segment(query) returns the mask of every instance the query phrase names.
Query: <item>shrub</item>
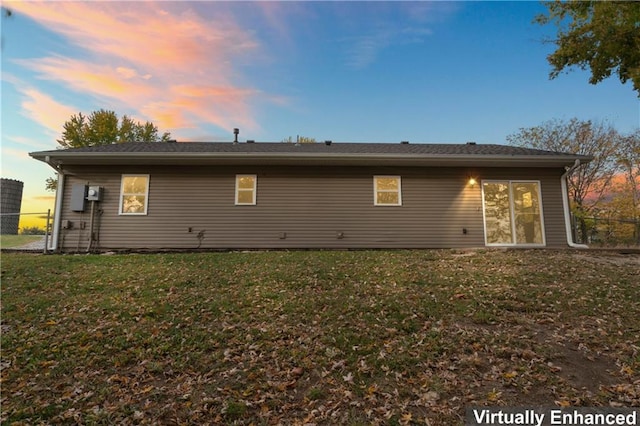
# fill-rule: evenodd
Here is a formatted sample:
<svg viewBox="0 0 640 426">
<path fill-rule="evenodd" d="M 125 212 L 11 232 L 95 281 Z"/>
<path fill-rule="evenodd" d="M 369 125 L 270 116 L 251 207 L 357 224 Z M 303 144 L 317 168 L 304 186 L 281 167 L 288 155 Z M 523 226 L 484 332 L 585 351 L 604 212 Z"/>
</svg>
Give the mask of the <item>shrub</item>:
<svg viewBox="0 0 640 426">
<path fill-rule="evenodd" d="M 33 226 L 29 227 L 23 227 L 21 230 L 21 234 L 24 235 L 45 235 L 45 230 L 44 228 L 40 228 L 36 226 Z"/>
</svg>

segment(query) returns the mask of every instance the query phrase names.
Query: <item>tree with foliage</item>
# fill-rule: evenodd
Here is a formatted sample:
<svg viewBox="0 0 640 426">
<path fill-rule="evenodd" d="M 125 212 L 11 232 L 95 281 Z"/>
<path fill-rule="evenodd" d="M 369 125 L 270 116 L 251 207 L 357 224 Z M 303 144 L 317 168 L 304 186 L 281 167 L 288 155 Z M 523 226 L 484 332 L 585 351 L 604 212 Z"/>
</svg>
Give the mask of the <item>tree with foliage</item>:
<svg viewBox="0 0 640 426">
<path fill-rule="evenodd" d="M 549 13 L 536 16 L 535 22 L 544 25 L 551 23 L 556 25 L 558 30 L 557 37 L 553 42 L 557 47 L 556 51 L 546 57 L 553 68 L 549 76 L 554 79 L 567 67 L 577 66 L 583 69 L 591 68 L 590 84 L 597 84 L 615 72 L 623 84 L 631 79 L 635 91 L 640 95 L 640 2 L 628 1 L 557 1 L 545 2 Z"/>
<path fill-rule="evenodd" d="M 125 114 L 120 120 L 115 112 L 101 109 L 93 112 L 87 117 L 80 112 L 76 115 L 72 115 L 70 119 L 64 123 L 61 138 L 56 141 L 62 148 L 73 148 L 131 142 L 165 142 L 171 139 L 170 133 L 166 132 L 160 135 L 157 126 L 150 122 L 143 123 L 134 121 Z M 46 190 L 53 191 L 57 190 L 57 180 L 53 178 L 46 178 Z"/>
<path fill-rule="evenodd" d="M 617 131 L 609 125 L 602 122 L 583 121 L 573 118 L 568 121 L 552 120 L 545 122 L 538 126 L 529 128 L 521 128 L 517 133 L 507 136 L 508 143 L 512 145 L 559 152 L 567 152 L 583 155 L 592 156 L 593 160 L 586 164 L 582 164 L 569 175 L 568 180 L 569 195 L 571 199 L 573 212 L 579 223 L 581 230 L 584 236 L 587 230 L 586 217 L 603 202 L 611 187 L 612 178 L 619 170 L 619 163 L 617 159 L 620 139 Z"/>
<path fill-rule="evenodd" d="M 57 189 L 57 178 L 53 177 L 47 177 L 45 181 L 45 189 L 48 191 L 55 192 Z"/>
<path fill-rule="evenodd" d="M 65 148 L 71 148 L 129 142 L 166 142 L 171 138 L 170 133 L 166 132 L 161 135 L 158 134 L 158 129 L 152 122 L 141 123 L 133 120 L 125 115 L 120 120 L 115 112 L 101 109 L 86 116 L 81 113 L 74 115 L 64 124 L 61 138 L 57 140 L 58 144 Z"/>
</svg>

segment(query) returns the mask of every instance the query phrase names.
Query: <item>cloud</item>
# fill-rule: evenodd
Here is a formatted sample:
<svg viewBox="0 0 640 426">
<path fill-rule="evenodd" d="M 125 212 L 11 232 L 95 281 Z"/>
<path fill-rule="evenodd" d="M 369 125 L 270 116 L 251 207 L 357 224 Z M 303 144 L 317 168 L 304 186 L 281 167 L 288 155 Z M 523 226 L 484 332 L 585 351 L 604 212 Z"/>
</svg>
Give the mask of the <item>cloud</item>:
<svg viewBox="0 0 640 426">
<path fill-rule="evenodd" d="M 113 68 L 109 66 L 92 63 L 81 60 L 59 57 L 48 57 L 34 60 L 14 60 L 19 64 L 38 72 L 40 78 L 60 82 L 77 92 L 90 93 L 102 99 L 120 100 L 127 104 L 152 95 L 157 91 L 153 86 L 141 84 L 140 79 L 135 79 L 137 75 L 133 69 L 119 67 Z"/>
<path fill-rule="evenodd" d="M 347 50 L 346 65 L 352 68 L 359 69 L 365 68 L 374 62 L 375 62 L 380 51 L 390 45 L 390 34 L 380 33 L 378 34 L 359 37 L 352 40 L 351 45 Z"/>
<path fill-rule="evenodd" d="M 28 87 L 18 87 L 17 90 L 22 94 L 24 98 L 21 104 L 23 114 L 27 117 L 49 130 L 54 134 L 60 134 L 65 121 L 67 121 L 71 115 L 78 112 L 73 108 L 58 102 L 48 95 L 36 89 Z"/>
<path fill-rule="evenodd" d="M 10 3 L 17 13 L 28 16 L 47 28 L 65 37 L 76 49 L 73 57 L 52 54 L 44 57 L 14 61 L 38 74 L 38 78 L 60 83 L 74 92 L 89 95 L 110 109 L 124 109 L 153 122 L 163 131 L 195 128 L 203 124 L 201 120 L 220 127 L 230 128 L 240 124 L 254 131 L 258 128 L 251 105 L 256 97 L 266 96 L 259 90 L 244 83 L 239 65 L 251 60 L 262 45 L 250 32 L 238 24 L 232 15 L 223 12 L 224 6 L 206 2 L 204 13 L 201 4 L 185 2 L 30 2 Z M 191 9 L 192 4 L 200 8 L 199 14 Z M 188 83 L 189 93 L 184 93 L 185 83 Z"/>
<path fill-rule="evenodd" d="M 9 73 L 4 73 L 1 79 L 13 85 L 15 89 L 22 97 L 20 104 L 22 114 L 48 130 L 53 135 L 60 135 L 64 122 L 68 120 L 71 115 L 77 112 L 75 108 L 56 101 L 52 97 L 38 89 L 33 87 L 23 80 Z M 4 136 L 9 139 L 21 144 L 36 146 L 42 145 L 20 136 Z"/>
<path fill-rule="evenodd" d="M 35 196 L 31 197 L 32 200 L 37 201 L 51 202 L 55 201 L 55 197 L 54 195 L 44 196 L 46 195 L 42 195 L 40 196 Z"/>
<path fill-rule="evenodd" d="M 8 141 L 12 142 L 16 144 L 25 146 L 31 149 L 48 150 L 52 149 L 52 145 L 50 142 L 49 144 L 40 142 L 27 137 L 11 135 L 4 135 L 3 137 Z"/>
<path fill-rule="evenodd" d="M 430 36 L 433 32 L 429 28 L 413 27 L 405 27 L 401 28 L 384 28 L 363 36 L 353 37 L 346 40 L 347 45 L 346 52 L 346 65 L 351 68 L 358 69 L 365 68 L 375 62 L 383 51 L 394 46 L 398 46 L 413 43 L 423 43 L 426 37 Z"/>
<path fill-rule="evenodd" d="M 280 94 L 268 93 L 257 84 L 248 81 L 249 75 L 257 75 L 256 66 L 278 66 L 278 59 L 269 56 L 269 48 L 282 54 L 295 53 L 301 34 L 308 38 L 327 30 L 327 22 L 354 35 L 341 40 L 346 66 L 356 69 L 366 68 L 377 61 L 383 52 L 403 43 L 424 42 L 430 33 L 429 25 L 446 15 L 453 6 L 418 2 L 374 2 L 364 7 L 358 2 L 295 3 L 269 2 L 245 3 L 241 2 L 97 1 L 21 1 L 5 3 L 18 15 L 28 17 L 68 42 L 64 49 L 30 58 L 12 61 L 35 74 L 40 79 L 60 85 L 73 94 L 81 95 L 96 109 L 103 108 L 156 124 L 161 131 L 169 131 L 178 139 L 183 134 L 212 134 L 219 130 L 241 126 L 249 132 L 260 133 L 256 107 L 287 105 L 291 101 Z M 36 113 L 34 105 L 23 105 L 24 114 L 52 126 L 51 122 Z"/>
<path fill-rule="evenodd" d="M 459 6 L 445 2 L 373 2 L 365 9 L 359 6 L 357 2 L 340 2 L 343 14 L 343 21 L 361 22 L 365 26 L 356 28 L 358 35 L 346 38 L 342 40 L 345 45 L 345 63 L 349 68 L 360 69 L 365 68 L 376 62 L 381 54 L 386 50 L 399 46 L 416 43 L 424 43 L 433 33 L 432 25 L 447 18 L 458 10 Z M 352 21 L 351 17 L 357 13 L 360 18 Z"/>
<path fill-rule="evenodd" d="M 415 2 L 402 2 L 403 9 L 406 14 L 412 21 L 420 23 L 429 23 L 446 20 L 447 18 L 456 13 L 463 7 L 463 3 L 457 2 L 442 1 L 428 2 L 417 1 Z"/>
<path fill-rule="evenodd" d="M 137 72 L 133 69 L 124 67 L 116 67 L 116 72 L 126 79 L 130 79 L 135 77 L 137 76 Z"/>
<path fill-rule="evenodd" d="M 11 158 L 14 160 L 27 160 L 31 161 L 27 151 L 13 148 L 6 147 L 2 147 L 2 152 L 3 162 Z"/>
</svg>

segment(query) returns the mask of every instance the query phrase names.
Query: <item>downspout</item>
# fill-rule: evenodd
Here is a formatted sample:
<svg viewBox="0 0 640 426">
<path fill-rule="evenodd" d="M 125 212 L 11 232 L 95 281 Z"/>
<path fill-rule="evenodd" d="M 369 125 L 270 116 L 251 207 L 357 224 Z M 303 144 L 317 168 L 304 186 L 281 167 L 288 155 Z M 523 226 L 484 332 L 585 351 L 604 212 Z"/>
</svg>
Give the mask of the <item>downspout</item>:
<svg viewBox="0 0 640 426">
<path fill-rule="evenodd" d="M 65 176 L 63 172 L 59 170 L 57 185 L 55 201 L 55 206 L 53 224 L 53 228 L 51 238 L 51 243 L 50 250 L 55 252 L 58 248 L 59 241 L 61 220 L 62 210 L 62 204 L 64 196 Z"/>
<path fill-rule="evenodd" d="M 568 196 L 567 177 L 570 173 L 580 166 L 580 160 L 576 158 L 574 165 L 566 170 L 561 177 L 561 182 L 562 198 L 565 222 L 565 227 L 568 245 L 573 248 L 584 249 L 590 248 L 587 245 L 575 243 L 572 238 L 573 232 L 572 234 L 570 215 L 570 209 Z"/>
</svg>

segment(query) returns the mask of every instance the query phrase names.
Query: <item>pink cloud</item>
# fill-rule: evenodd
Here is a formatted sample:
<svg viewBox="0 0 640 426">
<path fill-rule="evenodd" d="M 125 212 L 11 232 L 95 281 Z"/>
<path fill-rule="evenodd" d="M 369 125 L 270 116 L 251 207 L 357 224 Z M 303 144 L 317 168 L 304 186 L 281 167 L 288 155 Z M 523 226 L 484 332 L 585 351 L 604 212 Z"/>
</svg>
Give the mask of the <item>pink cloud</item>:
<svg viewBox="0 0 640 426">
<path fill-rule="evenodd" d="M 6 141 L 9 141 L 15 144 L 24 146 L 29 149 L 34 150 L 47 150 L 52 149 L 52 143 L 44 143 L 27 137 L 11 135 L 5 135 Z"/>
<path fill-rule="evenodd" d="M 10 157 L 13 161 L 18 160 L 30 160 L 27 150 L 18 149 L 6 147 L 2 147 L 2 152 L 3 160 L 8 160 Z"/>
<path fill-rule="evenodd" d="M 71 90 L 92 96 L 117 112 L 120 107 L 153 122 L 163 131 L 167 130 L 173 133 L 182 129 L 192 129 L 207 124 L 230 128 L 241 125 L 253 131 L 258 128 L 251 105 L 256 97 L 269 97 L 257 89 L 238 83 L 242 76 L 235 64 L 250 60 L 260 49 L 260 43 L 229 14 L 202 16 L 190 9 L 190 3 L 172 2 L 30 2 L 8 3 L 17 13 L 28 16 L 49 29 L 66 37 L 83 55 L 74 57 L 52 56 L 18 61 L 22 65 L 37 72 L 40 78 L 62 83 Z"/>
<path fill-rule="evenodd" d="M 96 64 L 80 60 L 60 57 L 48 57 L 48 58 L 25 60 L 14 61 L 40 73 L 40 78 L 48 80 L 58 81 L 79 92 L 87 92 L 102 98 L 122 99 L 127 103 L 152 95 L 156 90 L 151 86 L 141 85 L 134 70 L 128 69 L 123 74 L 122 67 L 113 68 L 108 66 Z"/>
<path fill-rule="evenodd" d="M 21 104 L 23 110 L 23 114 L 29 118 L 50 130 L 57 135 L 61 133 L 64 123 L 72 115 L 78 112 L 71 107 L 62 104 L 56 101 L 51 97 L 33 88 L 19 88 L 19 90 L 25 98 Z"/>
<path fill-rule="evenodd" d="M 116 67 L 116 72 L 126 79 L 130 79 L 135 77 L 138 75 L 137 74 L 136 70 L 130 68 L 122 67 Z"/>
</svg>

